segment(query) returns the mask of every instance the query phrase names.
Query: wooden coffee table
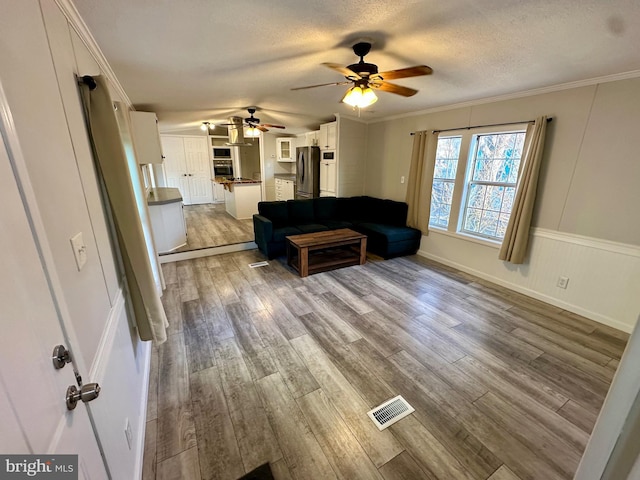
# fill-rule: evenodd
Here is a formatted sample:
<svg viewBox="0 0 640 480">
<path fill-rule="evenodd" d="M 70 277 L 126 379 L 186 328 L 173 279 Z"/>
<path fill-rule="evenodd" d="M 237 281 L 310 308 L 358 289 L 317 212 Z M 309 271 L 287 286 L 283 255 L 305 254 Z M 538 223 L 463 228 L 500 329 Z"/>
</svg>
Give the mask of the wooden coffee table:
<svg viewBox="0 0 640 480">
<path fill-rule="evenodd" d="M 363 265 L 366 261 L 366 252 L 367 236 L 350 229 L 345 228 L 334 230 L 296 235 L 286 237 L 287 249 L 287 263 L 299 273 L 300 277 L 305 277 L 311 274 L 354 265 Z"/>
</svg>

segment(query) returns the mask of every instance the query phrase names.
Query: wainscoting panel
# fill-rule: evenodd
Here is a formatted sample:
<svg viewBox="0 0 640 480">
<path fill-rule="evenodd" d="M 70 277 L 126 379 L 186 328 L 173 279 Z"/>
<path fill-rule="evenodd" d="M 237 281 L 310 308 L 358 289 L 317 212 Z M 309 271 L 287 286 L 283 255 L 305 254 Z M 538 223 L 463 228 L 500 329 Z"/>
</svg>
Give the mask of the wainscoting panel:
<svg viewBox="0 0 640 480">
<path fill-rule="evenodd" d="M 423 236 L 418 254 L 478 276 L 495 283 L 627 332 L 631 331 L 636 322 L 640 308 L 640 247 L 542 229 L 533 229 L 530 241 L 530 251 L 527 263 L 520 265 L 512 265 L 498 259 L 498 251 L 495 247 L 468 240 L 461 236 L 432 230 L 428 236 Z M 557 286 L 558 279 L 562 276 L 569 278 L 566 290 Z"/>
</svg>

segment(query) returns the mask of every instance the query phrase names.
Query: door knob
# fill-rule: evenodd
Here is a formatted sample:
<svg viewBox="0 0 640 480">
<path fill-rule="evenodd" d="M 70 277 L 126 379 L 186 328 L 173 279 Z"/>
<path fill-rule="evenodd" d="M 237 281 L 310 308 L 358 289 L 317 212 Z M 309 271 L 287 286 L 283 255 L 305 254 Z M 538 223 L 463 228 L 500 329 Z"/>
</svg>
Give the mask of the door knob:
<svg viewBox="0 0 640 480">
<path fill-rule="evenodd" d="M 62 369 L 66 364 L 71 362 L 71 356 L 69 352 L 64 345 L 56 345 L 53 350 L 52 359 L 53 365 L 55 369 Z"/>
<path fill-rule="evenodd" d="M 79 391 L 74 385 L 69 386 L 66 393 L 66 402 L 68 410 L 74 410 L 79 400 L 86 403 L 91 401 L 98 397 L 101 390 L 100 386 L 96 383 L 90 383 L 82 386 Z"/>
</svg>

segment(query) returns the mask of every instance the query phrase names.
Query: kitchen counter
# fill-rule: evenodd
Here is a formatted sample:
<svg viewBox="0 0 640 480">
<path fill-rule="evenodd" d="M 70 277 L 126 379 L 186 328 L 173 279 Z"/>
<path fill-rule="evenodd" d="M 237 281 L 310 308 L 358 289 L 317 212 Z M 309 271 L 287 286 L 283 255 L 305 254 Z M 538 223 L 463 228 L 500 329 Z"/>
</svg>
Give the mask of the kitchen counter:
<svg viewBox="0 0 640 480">
<path fill-rule="evenodd" d="M 296 180 L 296 174 L 274 174 L 274 178 L 278 178 L 295 182 Z"/>
<path fill-rule="evenodd" d="M 226 212 L 237 219 L 247 219 L 251 218 L 253 214 L 258 213 L 257 204 L 262 200 L 261 185 L 262 181 L 243 178 L 237 179 L 226 179 L 217 177 L 212 180 L 224 186 L 224 195 Z"/>
<path fill-rule="evenodd" d="M 165 204 L 181 202 L 183 201 L 179 188 L 160 187 L 150 189 L 149 193 L 147 197 L 147 202 L 149 206 L 163 205 Z"/>
<path fill-rule="evenodd" d="M 237 185 L 241 185 L 260 184 L 262 180 L 257 180 L 246 178 L 236 178 L 214 177 L 212 181 L 223 185 L 225 189 L 232 193 L 233 189 L 233 186 Z"/>
</svg>

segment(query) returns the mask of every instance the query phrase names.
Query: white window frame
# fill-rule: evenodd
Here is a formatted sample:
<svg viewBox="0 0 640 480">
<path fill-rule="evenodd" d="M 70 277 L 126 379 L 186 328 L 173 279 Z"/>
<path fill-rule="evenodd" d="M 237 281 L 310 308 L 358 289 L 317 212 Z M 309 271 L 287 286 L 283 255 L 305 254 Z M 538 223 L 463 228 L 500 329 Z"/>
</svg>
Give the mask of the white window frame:
<svg viewBox="0 0 640 480">
<path fill-rule="evenodd" d="M 501 245 L 502 240 L 463 230 L 465 209 L 468 196 L 469 182 L 473 169 L 475 141 L 479 135 L 511 133 L 526 131 L 528 123 L 499 127 L 487 127 L 471 129 L 464 129 L 442 132 L 442 138 L 458 136 L 462 137 L 455 180 L 449 221 L 446 229 L 436 225 L 429 225 L 429 229 L 440 233 L 497 248 Z M 522 154 L 527 151 L 528 143 L 526 138 Z"/>
</svg>

